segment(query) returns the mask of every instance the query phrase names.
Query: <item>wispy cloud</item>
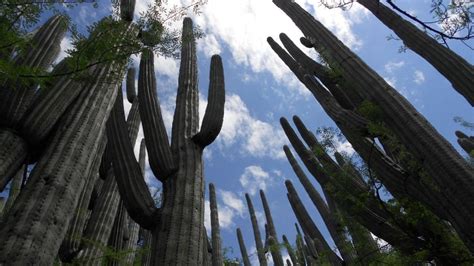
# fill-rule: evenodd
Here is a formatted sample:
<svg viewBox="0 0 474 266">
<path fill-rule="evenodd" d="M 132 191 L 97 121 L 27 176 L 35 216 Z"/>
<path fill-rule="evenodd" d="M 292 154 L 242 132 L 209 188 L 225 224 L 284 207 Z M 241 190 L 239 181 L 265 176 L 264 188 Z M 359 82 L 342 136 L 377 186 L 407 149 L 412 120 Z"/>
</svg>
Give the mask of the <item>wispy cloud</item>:
<svg viewBox="0 0 474 266">
<path fill-rule="evenodd" d="M 416 70 L 414 73 L 413 80 L 416 84 L 420 85 L 420 84 L 424 83 L 425 79 L 425 77 L 423 72 L 419 70 Z"/>
<path fill-rule="evenodd" d="M 403 61 L 393 62 L 395 61 L 390 61 L 384 65 L 385 71 L 388 73 L 392 73 L 398 69 L 399 69 L 405 65 L 405 62 Z"/>
</svg>

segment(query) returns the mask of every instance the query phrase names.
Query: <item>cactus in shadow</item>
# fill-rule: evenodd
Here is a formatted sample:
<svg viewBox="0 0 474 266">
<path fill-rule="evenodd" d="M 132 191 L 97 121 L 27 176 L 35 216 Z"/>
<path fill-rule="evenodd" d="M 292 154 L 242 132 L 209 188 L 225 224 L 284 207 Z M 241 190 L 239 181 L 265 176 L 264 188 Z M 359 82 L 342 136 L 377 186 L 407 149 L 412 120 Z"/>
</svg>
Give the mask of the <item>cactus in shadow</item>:
<svg viewBox="0 0 474 266">
<path fill-rule="evenodd" d="M 18 171 L 14 176 L 10 184 L 8 197 L 3 211 L 3 216 L 12 207 L 21 189 L 23 177 L 26 170 L 26 164 L 25 167 L 21 167 Z"/>
<path fill-rule="evenodd" d="M 263 244 L 261 237 L 259 226 L 255 212 L 255 210 L 249 194 L 245 194 L 247 205 L 249 210 L 254 236 L 257 253 L 258 258 L 260 265 L 267 265 Z"/>
<path fill-rule="evenodd" d="M 211 215 L 211 219 L 212 251 L 212 265 L 214 266 L 223 265 L 223 260 L 221 244 L 220 231 L 218 214 L 218 210 L 215 189 L 214 184 L 210 183 L 209 186 L 210 209 Z"/>
<path fill-rule="evenodd" d="M 268 203 L 265 194 L 262 189 L 261 191 L 260 189 L 260 195 L 265 215 L 268 228 L 268 237 L 267 241 L 269 242 L 270 248 L 274 264 L 283 266 L 284 264 L 281 253 L 278 238 L 276 231 L 276 230 Z"/>
<path fill-rule="evenodd" d="M 36 145 L 42 144 L 35 139 L 29 139 L 27 134 L 23 128 L 33 126 L 28 124 L 26 117 L 31 116 L 31 112 L 26 112 L 35 94 L 37 88 L 37 84 L 26 84 L 22 83 L 17 80 L 10 80 L 1 86 L 0 91 L 0 162 L 0 190 L 1 192 L 13 176 L 26 161 L 29 150 L 32 150 L 31 144 Z M 30 46 L 25 53 L 17 56 L 14 60 L 15 65 L 37 69 L 44 72 L 53 62 L 59 53 L 60 49 L 60 43 L 66 32 L 67 28 L 66 19 L 62 16 L 57 15 L 52 17 L 41 27 L 37 31 L 30 42 Z M 63 112 L 57 113 L 53 110 L 42 109 L 42 111 L 48 111 L 52 112 L 56 122 Z M 45 125 L 51 121 L 43 121 L 42 126 L 33 130 L 43 130 Z M 68 106 L 70 101 L 64 104 Z M 51 102 L 58 103 L 53 100 Z"/>
<path fill-rule="evenodd" d="M 470 157 L 474 157 L 474 136 L 468 136 L 462 132 L 460 131 L 456 131 L 455 133 L 458 138 L 457 141 L 458 143 L 461 147 Z"/>
<path fill-rule="evenodd" d="M 134 157 L 132 147 L 125 134 L 122 104 L 118 100 L 111 117 L 111 125 L 108 129 L 109 141 L 113 142 L 112 149 L 113 165 L 121 197 L 131 218 L 144 228 L 152 231 L 152 265 L 177 264 L 203 264 L 204 232 L 203 228 L 204 184 L 202 164 L 202 150 L 216 138 L 222 126 L 225 96 L 223 71 L 220 57 L 216 55 L 212 57 L 211 64 L 209 99 L 201 128 L 199 132 L 196 50 L 191 19 L 185 18 L 183 24 L 181 61 L 176 106 L 172 129 L 171 147 L 169 143 L 156 94 L 156 83 L 153 67 L 153 53 L 147 49 L 143 51 L 140 64 L 138 98 L 140 102 L 140 111 L 151 168 L 157 179 L 163 183 L 163 202 L 160 208 L 155 207 Z"/>
<path fill-rule="evenodd" d="M 244 266 L 249 266 L 251 265 L 250 262 L 245 244 L 240 228 L 237 228 L 236 231 L 237 236 L 241 253 Z"/>
<path fill-rule="evenodd" d="M 431 37 L 411 23 L 405 20 L 395 12 L 383 4 L 376 0 L 359 0 L 357 2 L 368 10 L 384 24 L 396 33 L 398 37 L 402 40 L 404 45 L 422 57 L 427 61 L 452 83 L 455 90 L 459 93 L 474 107 L 474 92 L 471 85 L 474 84 L 474 67 L 463 58 Z"/>
<path fill-rule="evenodd" d="M 337 70 L 346 83 L 351 85 L 352 89 L 365 100 L 375 102 L 382 113 L 381 118 L 384 125 L 409 152 L 423 165 L 423 169 L 432 180 L 434 186 L 443 189 L 433 191 L 433 197 L 438 197 L 437 203 L 441 203 L 446 211 L 441 216 L 449 220 L 468 247 L 474 251 L 474 205 L 466 205 L 465 202 L 472 202 L 474 198 L 474 171 L 452 146 L 449 142 L 442 137 L 414 107 L 404 98 L 343 44 L 328 30 L 318 21 L 296 3 L 288 0 L 274 0 L 273 2 L 289 16 L 302 31 L 306 37 L 305 44 L 315 48 L 332 68 Z M 307 75 L 302 77 L 308 83 L 318 83 L 315 79 Z M 330 101 L 330 98 L 326 97 L 326 101 Z M 367 89 L 369 83 L 371 90 Z"/>
</svg>

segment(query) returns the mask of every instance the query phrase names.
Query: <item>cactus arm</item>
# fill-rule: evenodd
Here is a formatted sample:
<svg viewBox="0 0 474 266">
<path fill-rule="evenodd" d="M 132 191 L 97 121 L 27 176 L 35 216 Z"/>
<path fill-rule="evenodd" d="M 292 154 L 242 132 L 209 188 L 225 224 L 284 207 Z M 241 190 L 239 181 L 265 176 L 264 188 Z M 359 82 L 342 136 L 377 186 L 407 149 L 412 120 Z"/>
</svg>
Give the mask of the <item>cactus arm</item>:
<svg viewBox="0 0 474 266">
<path fill-rule="evenodd" d="M 137 96 L 135 83 L 136 69 L 133 67 L 132 67 L 128 69 L 126 79 L 126 88 L 127 100 L 130 102 L 128 103 L 133 103 L 133 102 Z"/>
<path fill-rule="evenodd" d="M 224 114 L 225 93 L 224 76 L 221 57 L 217 55 L 214 55 L 211 60 L 210 79 L 208 102 L 201 127 L 200 132 L 193 137 L 193 138 L 202 148 L 212 143 L 217 137 L 222 127 Z"/>
<path fill-rule="evenodd" d="M 297 193 L 292 184 L 289 180 L 284 181 L 288 191 L 287 196 L 293 209 L 296 216 L 304 231 L 313 239 L 318 239 L 322 243 L 321 250 L 318 250 L 319 253 L 327 254 L 328 258 L 330 258 L 331 262 L 337 265 L 341 265 L 342 261 L 332 250 L 327 242 L 317 227 L 314 223 L 300 199 Z"/>
<path fill-rule="evenodd" d="M 254 236 L 257 252 L 258 257 L 260 265 L 267 265 L 267 260 L 266 262 L 265 254 L 263 249 L 263 245 L 260 233 L 260 231 L 258 223 L 253 204 L 249 195 L 249 194 L 246 193 L 245 195 L 250 215 L 252 226 L 253 228 Z"/>
<path fill-rule="evenodd" d="M 66 18 L 60 15 L 55 15 L 48 20 L 44 25 L 40 27 L 33 37 L 30 49 L 24 54 L 19 55 L 15 60 L 15 65 L 30 67 L 36 69 L 45 70 L 49 67 L 60 52 L 60 43 L 67 30 L 67 23 Z M 1 89 L 7 95 L 1 95 L 0 114 L 0 125 L 15 128 L 25 113 L 35 93 L 35 88 L 28 84 L 13 84 L 11 82 L 6 86 L 19 86 L 16 88 Z"/>
<path fill-rule="evenodd" d="M 262 189 L 261 191 L 260 189 L 260 195 L 268 227 L 268 236 L 270 247 L 270 248 L 275 265 L 279 265 L 283 266 L 284 264 L 281 254 L 279 245 L 278 240 L 278 238 L 271 213 L 265 194 Z"/>
<path fill-rule="evenodd" d="M 402 18 L 395 12 L 378 1 L 374 0 L 362 0 L 357 2 L 366 8 L 384 24 L 397 34 L 406 46 L 426 60 L 451 82 L 455 90 L 459 93 L 469 102 L 471 106 L 474 106 L 474 92 L 471 85 L 474 84 L 474 68 L 471 64 L 448 48 L 442 45 L 437 41 L 411 23 Z"/>
<path fill-rule="evenodd" d="M 111 113 L 107 127 L 107 134 L 110 144 L 113 161 L 113 167 L 119 191 L 125 206 L 131 218 L 146 229 L 152 229 L 156 226 L 159 215 L 159 211 L 155 206 L 155 204 L 149 192 L 139 165 L 136 160 L 133 152 L 133 148 L 127 133 L 123 109 L 123 100 L 120 93 Z"/>
<path fill-rule="evenodd" d="M 218 212 L 218 208 L 216 198 L 215 187 L 211 182 L 209 185 L 210 204 L 211 218 L 211 226 L 212 228 L 211 232 L 212 238 L 212 266 L 218 266 L 223 265 L 223 261 L 221 243 L 219 223 Z"/>
<path fill-rule="evenodd" d="M 273 0 L 275 4 L 288 14 L 295 23 L 311 41 L 323 56 L 327 57 L 326 61 L 338 68 L 343 78 L 352 84 L 353 88 L 365 99 L 376 102 L 382 111 L 385 124 L 397 137 L 400 142 L 425 166 L 424 168 L 436 185 L 443 188 L 440 192 L 450 211 L 447 218 L 470 249 L 474 251 L 474 205 L 465 202 L 474 202 L 474 172 L 472 168 L 447 140 L 443 138 L 423 116 L 402 96 L 361 60 L 358 56 L 353 53 L 328 30 L 297 4 L 287 0 Z M 316 36 L 319 42 L 312 42 Z M 421 136 L 416 139 L 412 136 Z M 370 90 L 366 88 L 370 85 Z"/>
<path fill-rule="evenodd" d="M 287 235 L 282 235 L 283 242 L 288 252 L 288 254 L 290 257 L 291 261 L 293 265 L 297 265 L 298 263 L 298 261 L 294 251 L 291 245 L 286 236 Z M 289 262 L 287 259 L 287 265 L 291 265 L 292 264 L 288 263 Z"/>
<path fill-rule="evenodd" d="M 120 3 L 120 15 L 121 19 L 127 22 L 131 22 L 133 21 L 135 6 L 136 0 L 121 0 Z"/>
<path fill-rule="evenodd" d="M 140 64 L 139 78 L 138 83 L 138 98 L 140 102 L 140 114 L 143 121 L 143 127 L 151 169 L 155 175 L 160 181 L 164 181 L 169 176 L 176 171 L 176 162 L 172 155 L 167 136 L 166 129 L 164 124 L 156 91 L 156 81 L 154 69 L 154 56 L 151 50 L 147 49 L 142 52 Z"/>
<path fill-rule="evenodd" d="M 237 228 L 236 231 L 237 236 L 241 253 L 242 257 L 242 261 L 244 265 L 245 266 L 251 266 L 247 251 L 240 228 Z"/>
</svg>

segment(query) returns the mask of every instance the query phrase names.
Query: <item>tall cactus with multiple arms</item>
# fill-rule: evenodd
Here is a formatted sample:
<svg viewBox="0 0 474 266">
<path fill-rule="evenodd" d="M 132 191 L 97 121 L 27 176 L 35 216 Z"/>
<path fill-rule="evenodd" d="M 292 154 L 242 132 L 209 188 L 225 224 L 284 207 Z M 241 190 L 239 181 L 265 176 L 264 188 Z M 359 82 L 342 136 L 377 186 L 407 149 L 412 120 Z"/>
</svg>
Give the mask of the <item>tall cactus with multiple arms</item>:
<svg viewBox="0 0 474 266">
<path fill-rule="evenodd" d="M 382 123 L 397 139 L 421 164 L 435 186 L 442 189 L 432 194 L 441 198 L 437 202 L 442 203 L 449 212 L 442 213 L 442 217 L 446 216 L 466 244 L 474 251 L 474 215 L 474 205 L 465 203 L 474 201 L 474 171 L 449 143 L 434 129 L 412 105 L 344 45 L 327 29 L 296 3 L 288 0 L 274 0 L 273 2 L 287 14 L 303 32 L 307 38 L 306 44 L 315 48 L 325 59 L 330 65 L 332 69 L 337 69 L 340 75 L 353 90 L 357 94 L 365 100 L 376 103 L 382 113 Z M 318 82 L 313 77 L 304 77 L 305 82 L 314 83 Z M 370 83 L 370 89 L 366 88 Z"/>
<path fill-rule="evenodd" d="M 202 164 L 202 150 L 216 138 L 222 126 L 225 96 L 223 71 L 220 56 L 214 55 L 211 61 L 209 99 L 200 132 L 197 131 L 199 125 L 196 52 L 192 21 L 185 17 L 183 24 L 181 62 L 175 112 L 172 130 L 171 147 L 169 144 L 156 94 L 156 82 L 153 68 L 153 53 L 147 49 L 143 52 L 140 64 L 138 96 L 146 143 L 152 169 L 155 175 L 163 184 L 163 202 L 161 208 L 156 208 L 143 179 L 137 163 L 133 157 L 132 147 L 125 134 L 123 115 L 123 108 L 118 101 L 113 113 L 111 126 L 108 130 L 109 140 L 113 142 L 112 151 L 114 168 L 120 193 L 130 217 L 144 228 L 152 230 L 153 238 L 152 248 L 152 265 L 182 264 L 180 265 L 203 264 L 204 232 L 203 228 L 204 218 L 203 212 L 204 200 L 204 182 Z"/>
</svg>

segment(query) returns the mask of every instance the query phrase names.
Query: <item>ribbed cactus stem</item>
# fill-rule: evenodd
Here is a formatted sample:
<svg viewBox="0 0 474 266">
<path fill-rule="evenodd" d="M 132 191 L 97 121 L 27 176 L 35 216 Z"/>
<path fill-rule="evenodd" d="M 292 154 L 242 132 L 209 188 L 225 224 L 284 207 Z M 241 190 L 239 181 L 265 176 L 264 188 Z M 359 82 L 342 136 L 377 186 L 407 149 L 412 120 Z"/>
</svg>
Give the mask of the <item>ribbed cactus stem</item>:
<svg viewBox="0 0 474 266">
<path fill-rule="evenodd" d="M 45 70 L 50 67 L 60 51 L 60 43 L 67 30 L 67 21 L 65 17 L 60 15 L 55 15 L 39 28 L 33 37 L 26 52 L 18 55 L 14 63 L 19 66 L 30 67 L 36 69 Z M 12 128 L 16 128 L 26 111 L 34 95 L 36 87 L 31 84 L 17 84 L 15 80 L 7 83 L 7 87 L 12 86 L 19 86 L 15 88 L 1 89 L 8 91 L 3 91 L 1 96 L 0 113 L 0 125 Z"/>
<path fill-rule="evenodd" d="M 215 189 L 214 185 L 210 182 L 209 187 L 210 210 L 211 214 L 211 225 L 212 231 L 211 229 L 212 241 L 212 266 L 218 266 L 223 265 L 224 261 L 223 260 L 221 243 L 219 222 L 218 211 Z"/>
<path fill-rule="evenodd" d="M 411 23 L 405 20 L 393 10 L 376 0 L 361 0 L 357 2 L 365 7 L 385 25 L 395 32 L 407 47 L 422 57 L 427 61 L 452 83 L 455 90 L 465 97 L 470 104 L 474 107 L 474 92 L 471 85 L 474 84 L 474 69 L 472 65 L 463 58 L 455 53 L 450 49 L 441 44 L 437 41 Z"/>
<path fill-rule="evenodd" d="M 11 181 L 9 190 L 9 194 L 4 207 L 3 212 L 4 213 L 8 212 L 11 208 L 20 192 L 24 173 L 26 170 L 26 168 L 22 167 L 20 169 L 15 175 Z"/>
<path fill-rule="evenodd" d="M 134 16 L 134 12 L 135 8 L 136 0 L 120 0 L 120 16 L 122 20 L 129 22 L 133 21 Z"/>
<path fill-rule="evenodd" d="M 287 250 L 293 265 L 297 265 L 298 261 L 295 253 L 292 246 L 291 245 L 286 236 L 287 235 L 282 235 L 283 242 Z"/>
<path fill-rule="evenodd" d="M 252 225 L 253 229 L 255 242 L 256 246 L 257 254 L 259 261 L 260 265 L 267 265 L 267 262 L 265 257 L 263 245 L 260 232 L 259 226 L 255 212 L 253 204 L 249 195 L 249 194 L 246 193 L 245 195 L 250 215 Z"/>
<path fill-rule="evenodd" d="M 396 136 L 401 143 L 419 160 L 423 162 L 424 168 L 428 174 L 438 186 L 444 188 L 437 194 L 442 194 L 450 211 L 447 218 L 470 249 L 474 251 L 474 204 L 466 205 L 465 202 L 474 202 L 474 171 L 447 140 L 442 137 L 433 127 L 410 103 L 368 66 L 356 55 L 352 52 L 319 22 L 297 4 L 288 0 L 274 0 L 273 2 L 287 14 L 310 40 L 328 63 L 338 68 L 343 78 L 352 84 L 353 88 L 366 99 L 377 103 L 383 113 L 385 124 Z M 367 84 L 371 84 L 371 89 L 367 90 Z M 416 138 L 412 136 L 421 136 Z"/>
<path fill-rule="evenodd" d="M 354 256 L 351 252 L 350 246 L 350 242 L 345 238 L 344 232 L 338 229 L 338 222 L 335 214 L 330 211 L 328 206 L 322 197 L 309 180 L 306 176 L 301 168 L 298 164 L 288 147 L 285 144 L 284 151 L 288 160 L 298 178 L 315 206 L 318 210 L 322 218 L 343 259 L 348 263 L 352 261 Z"/>
<path fill-rule="evenodd" d="M 296 222 L 295 224 L 296 230 L 297 231 L 296 238 L 296 246 L 297 248 L 296 253 L 299 265 L 307 265 L 306 262 L 306 256 L 307 258 L 305 247 L 303 240 L 303 236 L 302 236 L 298 226 Z"/>
<path fill-rule="evenodd" d="M 136 88 L 135 84 L 136 70 L 134 67 L 132 67 L 128 69 L 126 79 L 126 93 L 129 103 L 133 103 L 133 102 L 137 96 Z"/>
<path fill-rule="evenodd" d="M 318 249 L 318 252 L 325 254 L 332 263 L 338 265 L 342 264 L 342 260 L 334 253 L 330 247 L 320 231 L 314 223 L 300 199 L 290 180 L 284 181 L 288 191 L 288 198 L 295 214 L 299 222 L 302 225 L 304 233 L 309 235 L 311 239 L 318 239 L 321 243 L 321 249 Z"/>
<path fill-rule="evenodd" d="M 24 164 L 27 156 L 28 150 L 28 146 L 25 140 L 10 130 L 0 129 L 0 171 L 0 191 L 3 191 L 6 186 L 9 182 L 15 175 L 20 169 L 22 164 Z"/>
<path fill-rule="evenodd" d="M 237 227 L 236 232 L 237 236 L 241 253 L 242 257 L 242 261 L 244 265 L 245 266 L 251 266 L 251 264 L 248 255 L 244 240 L 243 239 L 242 233 L 239 227 L 238 229 Z"/>
<path fill-rule="evenodd" d="M 273 260 L 275 265 L 284 265 L 284 263 L 282 259 L 278 238 L 276 231 L 276 230 L 271 213 L 271 211 L 264 192 L 263 190 L 260 190 L 260 195 L 268 227 L 268 233 L 270 238 L 270 235 L 273 239 L 272 241 L 274 242 L 271 246 Z"/>
<path fill-rule="evenodd" d="M 64 127 L 64 131 L 58 131 L 52 138 L 51 145 L 46 149 L 30 175 L 29 181 L 6 218 L 2 222 L 0 233 L 0 264 L 52 264 L 62 240 L 66 233 L 68 223 L 74 215 L 74 210 L 85 183 L 84 173 L 88 173 L 92 165 L 105 132 L 105 124 L 117 94 L 117 84 L 106 83 L 99 77 L 82 92 L 86 94 L 85 101 L 75 103 L 73 108 L 63 117 L 61 123 Z M 112 63 L 99 68 L 105 67 L 108 71 L 122 71 Z M 27 242 L 28 248 L 24 248 Z"/>
</svg>

